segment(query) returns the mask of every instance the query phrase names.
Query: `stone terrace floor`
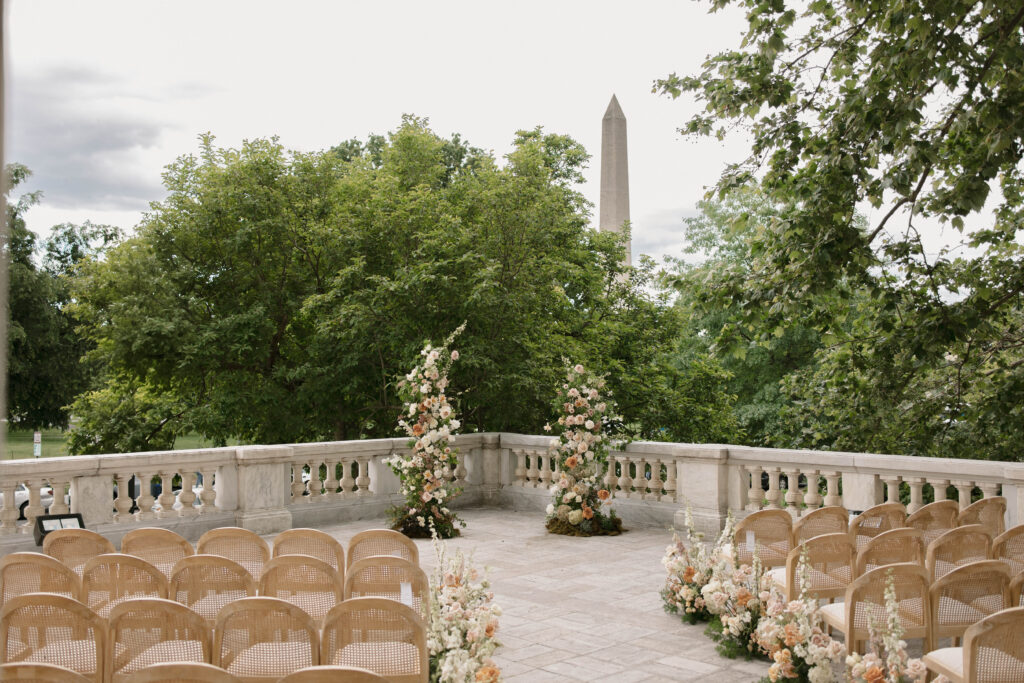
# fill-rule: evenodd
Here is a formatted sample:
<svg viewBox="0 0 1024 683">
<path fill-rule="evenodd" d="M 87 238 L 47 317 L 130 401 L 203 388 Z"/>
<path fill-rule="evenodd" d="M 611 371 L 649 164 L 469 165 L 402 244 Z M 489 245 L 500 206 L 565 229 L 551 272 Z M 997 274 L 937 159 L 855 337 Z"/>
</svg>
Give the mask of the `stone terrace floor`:
<svg viewBox="0 0 1024 683">
<path fill-rule="evenodd" d="M 495 657 L 509 683 L 568 681 L 608 682 L 703 681 L 734 683 L 757 681 L 768 673 L 768 663 L 761 661 L 728 660 L 716 654 L 713 642 L 703 635 L 703 625 L 691 626 L 663 612 L 659 592 L 665 579 L 661 559 L 672 537 L 670 529 L 635 529 L 616 537 L 573 538 L 547 534 L 542 513 L 485 509 L 459 510 L 467 525 L 462 537 L 448 541 L 449 553 L 459 549 L 473 554 L 475 567 L 489 567 L 494 600 L 503 609 L 498 636 L 503 645 Z M 358 531 L 385 525 L 383 520 L 364 520 L 322 528 L 344 544 Z M 429 540 L 419 540 L 421 566 L 429 573 L 437 561 Z"/>
</svg>

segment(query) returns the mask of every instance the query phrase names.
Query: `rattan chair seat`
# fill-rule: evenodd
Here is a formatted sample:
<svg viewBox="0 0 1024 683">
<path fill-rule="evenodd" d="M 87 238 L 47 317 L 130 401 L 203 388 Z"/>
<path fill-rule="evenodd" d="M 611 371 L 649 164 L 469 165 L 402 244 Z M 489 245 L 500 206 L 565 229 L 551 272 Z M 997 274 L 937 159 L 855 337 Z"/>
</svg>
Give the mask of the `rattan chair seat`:
<svg viewBox="0 0 1024 683">
<path fill-rule="evenodd" d="M 0 681 L 18 681 L 22 683 L 87 683 L 89 679 L 68 668 L 50 664 L 33 663 L 0 664 Z"/>
<path fill-rule="evenodd" d="M 325 665 L 321 666 L 304 668 L 280 679 L 279 683 L 387 683 L 387 679 L 365 669 L 354 667 Z"/>
<path fill-rule="evenodd" d="M 282 600 L 268 597 L 255 597 L 240 600 L 225 606 L 218 616 L 214 632 L 213 663 L 221 667 L 245 681 L 274 681 L 291 672 L 320 663 L 320 640 L 315 621 L 298 607 Z"/>
<path fill-rule="evenodd" d="M 209 626 L 213 626 L 219 612 L 226 605 L 243 598 L 256 596 L 257 590 L 256 583 L 245 568 L 229 559 L 213 555 L 198 554 L 181 560 L 173 570 L 168 590 L 169 598 L 190 608 L 204 618 Z"/>
<path fill-rule="evenodd" d="M 194 547 L 184 538 L 171 530 L 160 528 L 143 528 L 130 531 L 121 539 L 121 552 L 130 555 L 143 559 L 155 566 L 169 579 L 174 567 L 181 559 L 195 554 Z"/>
<path fill-rule="evenodd" d="M 344 572 L 346 565 L 344 548 L 335 538 L 324 532 L 316 529 L 302 528 L 296 528 L 282 531 L 274 538 L 272 553 L 273 557 L 299 554 L 315 557 L 330 564 L 344 576 Z"/>
<path fill-rule="evenodd" d="M 81 581 L 79 575 L 55 558 L 40 553 L 28 552 L 15 552 L 0 558 L 0 606 L 10 599 L 19 595 L 42 592 L 63 595 L 75 599 L 79 597 L 81 590 Z"/>
<path fill-rule="evenodd" d="M 419 561 L 419 554 L 418 549 L 414 542 L 404 535 L 396 531 L 388 529 L 372 529 L 355 534 L 350 540 L 346 560 L 348 566 L 359 560 L 374 556 L 391 556 L 400 557 L 418 565 Z"/>
<path fill-rule="evenodd" d="M 282 599 L 301 608 L 315 620 L 318 625 L 332 608 L 344 599 L 344 582 L 336 569 L 326 562 L 307 555 L 281 555 L 268 562 L 264 568 L 259 584 L 260 595 Z"/>
<path fill-rule="evenodd" d="M 19 596 L 8 601 L 0 611 L 0 662 L 48 663 L 68 668 L 98 682 L 103 680 L 103 660 L 106 638 L 106 626 L 102 619 L 82 603 L 62 595 L 39 593 Z"/>
<path fill-rule="evenodd" d="M 131 683 L 240 683 L 238 678 L 220 668 L 210 664 L 190 662 L 177 662 L 171 663 L 157 664 L 135 672 L 131 678 Z"/>
<path fill-rule="evenodd" d="M 116 549 L 110 541 L 96 532 L 85 529 L 58 529 L 47 534 L 43 539 L 43 549 L 44 553 L 60 561 L 81 576 L 86 562 L 91 558 L 104 554 L 116 553 Z"/>
<path fill-rule="evenodd" d="M 270 560 L 270 552 L 266 542 L 259 536 L 252 531 L 236 527 L 226 527 L 209 530 L 202 535 L 196 545 L 196 554 L 212 554 L 230 559 L 244 567 L 257 582 L 260 578 L 264 565 Z"/>
<path fill-rule="evenodd" d="M 368 597 L 349 599 L 335 607 L 326 618 L 322 637 L 324 662 L 328 664 L 365 668 L 385 677 L 392 683 L 426 683 L 429 674 L 428 655 L 424 623 L 415 609 L 389 599 Z"/>
</svg>

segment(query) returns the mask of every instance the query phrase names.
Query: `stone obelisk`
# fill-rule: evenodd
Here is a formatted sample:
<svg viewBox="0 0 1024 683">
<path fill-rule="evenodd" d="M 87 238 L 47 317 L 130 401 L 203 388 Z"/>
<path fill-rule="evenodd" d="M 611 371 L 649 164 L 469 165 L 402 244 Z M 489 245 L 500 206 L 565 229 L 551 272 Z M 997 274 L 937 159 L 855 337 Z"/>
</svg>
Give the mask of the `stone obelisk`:
<svg viewBox="0 0 1024 683">
<path fill-rule="evenodd" d="M 602 120 L 601 175 L 599 217 L 599 230 L 604 231 L 621 232 L 625 222 L 629 220 L 629 196 L 626 119 L 616 97 L 613 95 Z M 626 242 L 626 264 L 631 265 L 631 244 Z"/>
</svg>

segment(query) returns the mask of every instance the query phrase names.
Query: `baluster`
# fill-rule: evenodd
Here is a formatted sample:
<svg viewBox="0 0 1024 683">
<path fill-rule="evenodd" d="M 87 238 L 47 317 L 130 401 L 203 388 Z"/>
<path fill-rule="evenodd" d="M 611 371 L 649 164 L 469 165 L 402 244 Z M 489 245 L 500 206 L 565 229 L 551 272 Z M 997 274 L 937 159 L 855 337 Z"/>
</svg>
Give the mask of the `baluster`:
<svg viewBox="0 0 1024 683">
<path fill-rule="evenodd" d="M 842 496 L 839 494 L 841 476 L 841 472 L 829 472 L 824 475 L 826 480 L 826 496 L 824 502 L 825 506 L 843 506 Z"/>
<path fill-rule="evenodd" d="M 810 470 L 804 472 L 806 480 L 806 488 L 804 496 L 804 502 L 806 506 L 806 512 L 810 512 L 822 506 L 822 497 L 820 493 L 820 476 L 818 470 Z"/>
<path fill-rule="evenodd" d="M 552 456 L 545 454 L 540 456 L 540 472 L 541 486 L 546 489 L 550 488 L 552 476 L 551 465 Z"/>
<path fill-rule="evenodd" d="M 201 504 L 198 509 L 199 514 L 206 514 L 216 511 L 215 468 L 210 467 L 206 467 L 200 470 L 202 477 L 202 488 L 199 496 Z"/>
<path fill-rule="evenodd" d="M 337 476 L 338 461 L 327 457 L 326 462 L 327 467 L 326 478 L 324 484 L 324 495 L 329 500 L 336 500 L 338 497 L 338 490 L 339 484 Z M 394 457 L 396 454 L 392 452 L 387 457 Z"/>
<path fill-rule="evenodd" d="M 990 498 L 998 495 L 999 484 L 987 482 L 977 484 L 981 490 L 983 498 Z"/>
<path fill-rule="evenodd" d="M 291 487 L 291 503 L 299 503 L 308 502 L 303 495 L 306 489 L 305 481 L 303 483 L 303 463 L 299 462 L 293 462 L 291 466 L 292 476 Z"/>
<path fill-rule="evenodd" d="M 370 479 L 368 473 L 368 468 L 369 458 L 357 458 L 358 468 L 358 476 L 356 480 L 356 484 L 358 487 L 358 496 L 364 496 L 369 495 L 369 489 Z"/>
<path fill-rule="evenodd" d="M 48 514 L 67 514 L 70 508 L 65 500 L 65 490 L 68 486 L 68 481 L 62 479 L 58 480 L 54 479 L 49 481 L 52 490 L 53 498 Z"/>
<path fill-rule="evenodd" d="M 607 459 L 607 468 L 604 480 L 606 490 L 613 493 L 616 489 L 618 478 L 615 472 L 616 462 L 614 457 L 609 456 Z"/>
<path fill-rule="evenodd" d="M 779 502 L 781 493 L 779 485 L 780 469 L 776 467 L 767 470 L 769 479 L 768 491 L 764 494 L 768 502 L 767 509 L 781 509 Z"/>
<path fill-rule="evenodd" d="M 801 510 L 800 504 L 803 502 L 803 494 L 800 489 L 799 484 L 799 468 L 788 466 L 785 471 L 787 479 L 787 491 L 785 495 L 786 510 L 794 517 L 799 517 Z"/>
<path fill-rule="evenodd" d="M 352 476 L 352 461 L 348 459 L 342 459 L 342 480 L 341 480 L 342 496 L 346 498 L 352 495 L 355 485 L 355 480 Z"/>
<path fill-rule="evenodd" d="M 886 486 L 886 492 L 887 502 L 900 502 L 900 496 L 899 489 L 901 477 L 897 476 L 890 476 L 886 477 L 881 477 Z"/>
<path fill-rule="evenodd" d="M 455 483 L 460 488 L 465 488 L 467 481 L 468 472 L 465 463 L 465 455 L 460 452 L 457 456 L 457 464 L 455 470 Z"/>
<path fill-rule="evenodd" d="M 135 514 L 137 521 L 151 520 L 156 516 L 153 509 L 156 500 L 152 494 L 152 480 L 156 475 L 148 471 L 139 477 L 140 489 L 140 493 L 136 502 L 138 509 Z"/>
<path fill-rule="evenodd" d="M 526 456 L 524 450 L 512 451 L 512 453 L 516 460 L 516 467 L 514 471 L 515 485 L 522 487 L 526 487 L 526 477 L 527 473 L 526 464 Z"/>
<path fill-rule="evenodd" d="M 946 479 L 929 479 L 929 483 L 933 486 L 934 501 L 948 500 L 947 489 L 950 481 Z"/>
<path fill-rule="evenodd" d="M 134 521 L 131 511 L 132 503 L 130 484 L 132 472 L 120 472 L 115 475 L 117 490 L 117 497 L 114 502 L 114 506 L 116 511 L 114 515 L 114 521 L 120 523 L 126 523 L 130 521 Z"/>
<path fill-rule="evenodd" d="M 181 504 L 179 515 L 187 517 L 196 515 L 197 511 L 193 505 L 197 496 L 193 490 L 195 482 L 195 471 L 189 471 L 181 473 L 182 487 L 178 499 Z"/>
<path fill-rule="evenodd" d="M 920 509 L 923 505 L 923 487 L 925 482 L 925 478 L 915 477 L 907 480 L 910 488 L 910 502 L 907 507 L 907 511 L 911 514 Z"/>
<path fill-rule="evenodd" d="M 650 485 L 651 493 L 655 500 L 660 501 L 663 494 L 663 481 L 661 477 L 661 468 L 662 464 L 660 460 L 656 459 L 650 460 L 651 474 Z"/>
<path fill-rule="evenodd" d="M 762 488 L 762 468 L 757 465 L 748 465 L 743 467 L 743 472 L 748 472 L 750 476 L 749 487 L 747 493 L 747 503 L 745 507 L 748 511 L 760 511 L 764 498 L 764 491 Z"/>
<path fill-rule="evenodd" d="M 12 534 L 16 532 L 17 522 L 19 515 L 15 500 L 15 491 L 18 483 L 14 481 L 5 481 L 0 485 L 0 489 L 3 493 L 3 506 L 0 510 L 0 533 L 5 534 Z"/>
<path fill-rule="evenodd" d="M 617 459 L 621 467 L 621 472 L 618 483 L 621 492 L 624 498 L 630 498 L 632 494 L 633 481 L 629 471 L 630 462 L 627 456 L 620 456 Z"/>
<path fill-rule="evenodd" d="M 172 485 L 173 477 L 173 473 L 160 472 L 159 474 L 161 481 L 161 492 L 158 498 L 160 509 L 157 514 L 157 518 L 166 518 L 178 515 L 174 508 L 175 498 Z"/>
<path fill-rule="evenodd" d="M 539 456 L 535 453 L 530 453 L 528 456 L 527 482 L 529 487 L 536 488 L 539 480 L 539 473 L 538 464 Z"/>
<path fill-rule="evenodd" d="M 635 482 L 640 482 L 637 487 L 637 492 L 642 500 L 647 498 L 650 485 L 650 481 L 647 477 L 647 459 L 642 457 L 635 461 L 636 472 L 637 476 Z"/>
<path fill-rule="evenodd" d="M 664 487 L 664 494 L 672 502 L 676 502 L 677 486 L 676 462 L 674 458 L 663 461 L 666 467 L 667 476 Z"/>
<path fill-rule="evenodd" d="M 959 509 L 962 510 L 971 504 L 971 497 L 973 486 L 973 482 L 961 480 L 952 482 L 958 492 Z"/>
<path fill-rule="evenodd" d="M 321 461 L 310 463 L 310 478 L 308 486 L 310 503 L 315 503 L 319 502 L 323 499 L 322 486 L 322 481 L 320 478 L 320 471 Z"/>
<path fill-rule="evenodd" d="M 27 522 L 24 526 L 20 527 L 19 531 L 23 533 L 32 533 L 36 517 L 44 513 L 40 497 L 40 488 L 43 483 L 40 479 L 26 480 L 26 484 L 29 494 L 29 500 L 24 512 Z"/>
</svg>

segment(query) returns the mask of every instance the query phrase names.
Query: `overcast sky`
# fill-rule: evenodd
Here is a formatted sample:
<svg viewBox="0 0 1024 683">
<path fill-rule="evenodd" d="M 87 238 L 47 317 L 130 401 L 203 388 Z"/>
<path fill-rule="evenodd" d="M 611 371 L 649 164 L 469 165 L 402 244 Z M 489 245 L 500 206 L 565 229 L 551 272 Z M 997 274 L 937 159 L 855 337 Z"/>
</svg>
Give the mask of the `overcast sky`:
<svg viewBox="0 0 1024 683">
<path fill-rule="evenodd" d="M 209 130 L 223 146 L 235 146 L 247 138 L 277 135 L 288 148 L 320 150 L 350 138 L 394 130 L 404 112 L 428 117 L 437 134 L 459 133 L 472 144 L 505 155 L 517 129 L 537 127 L 575 137 L 593 156 L 584 192 L 597 208 L 601 119 L 612 94 L 616 94 L 628 120 L 629 164 L 634 254 L 678 254 L 682 247 L 682 222 L 727 160 L 743 155 L 743 142 L 688 141 L 676 131 L 694 108 L 691 102 L 652 95 L 652 81 L 674 71 L 695 73 L 706 55 L 736 42 L 744 21 L 739 13 L 708 14 L 706 2 L 571 2 L 559 0 L 503 2 L 303 1 L 153 0 L 109 1 L 9 0 L 7 23 L 8 67 L 7 156 L 35 171 L 29 189 L 43 190 L 43 204 L 28 214 L 30 228 L 44 234 L 57 222 L 86 220 L 134 227 L 151 201 L 162 200 L 161 169 L 177 157 L 197 150 L 197 135 Z"/>
</svg>

